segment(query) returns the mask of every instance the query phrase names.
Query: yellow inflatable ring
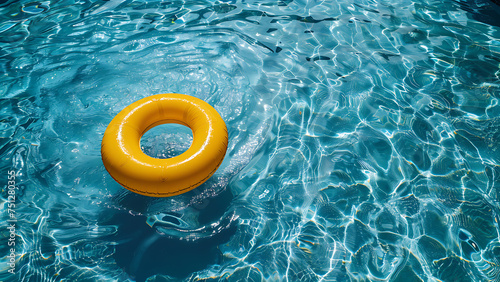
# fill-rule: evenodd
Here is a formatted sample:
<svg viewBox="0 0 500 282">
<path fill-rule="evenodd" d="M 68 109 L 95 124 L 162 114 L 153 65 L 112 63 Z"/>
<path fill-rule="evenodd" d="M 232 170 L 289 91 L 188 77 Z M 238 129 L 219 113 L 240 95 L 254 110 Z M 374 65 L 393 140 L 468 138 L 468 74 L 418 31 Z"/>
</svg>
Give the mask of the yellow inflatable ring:
<svg viewBox="0 0 500 282">
<path fill-rule="evenodd" d="M 187 95 L 169 93 L 150 96 L 133 103 L 121 111 L 109 124 L 102 139 L 101 150 L 102 160 L 107 171 L 117 182 L 129 190 L 142 195 L 157 197 L 165 197 L 177 195 L 187 192 L 199 186 L 212 176 L 220 165 L 226 153 L 228 140 L 227 128 L 223 120 L 216 110 L 203 100 Z M 193 137 L 191 146 L 183 154 L 167 159 L 159 159 L 148 156 L 140 149 L 140 140 L 143 134 L 153 127 L 164 123 L 175 123 L 187 126 L 192 129 Z"/>
</svg>

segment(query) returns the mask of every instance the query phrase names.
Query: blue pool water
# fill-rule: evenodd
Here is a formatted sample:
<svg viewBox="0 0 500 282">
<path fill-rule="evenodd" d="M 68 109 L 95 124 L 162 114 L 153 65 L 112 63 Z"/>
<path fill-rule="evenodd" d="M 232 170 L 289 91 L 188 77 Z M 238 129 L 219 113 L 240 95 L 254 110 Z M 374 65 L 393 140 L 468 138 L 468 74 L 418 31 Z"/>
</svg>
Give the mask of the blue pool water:
<svg viewBox="0 0 500 282">
<path fill-rule="evenodd" d="M 500 33 L 499 6 L 488 0 L 369 0 L 149 1 L 115 0 L 7 1 L 0 3 L 0 182 L 2 186 L 0 240 L 0 281 L 464 281 L 498 281 L 500 277 L 499 207 L 500 191 Z M 100 156 L 100 142 L 107 124 L 123 108 L 142 97 L 171 91 L 199 97 L 215 107 L 227 123 L 230 141 L 226 157 L 216 174 L 198 189 L 176 197 L 156 199 L 130 193 L 115 182 L 104 169 Z M 157 157 L 167 157 L 186 150 L 192 137 L 186 129 L 178 128 L 150 133 L 141 140 L 145 152 Z"/>
</svg>

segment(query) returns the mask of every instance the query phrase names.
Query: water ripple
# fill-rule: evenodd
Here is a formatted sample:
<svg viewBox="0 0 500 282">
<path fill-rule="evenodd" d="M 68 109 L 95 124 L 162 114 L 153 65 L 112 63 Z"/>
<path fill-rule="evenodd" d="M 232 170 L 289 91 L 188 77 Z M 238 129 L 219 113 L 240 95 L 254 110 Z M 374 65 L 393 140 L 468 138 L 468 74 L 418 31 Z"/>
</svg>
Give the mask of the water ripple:
<svg viewBox="0 0 500 282">
<path fill-rule="evenodd" d="M 179 1 L 67 1 L 7 1 L 0 5 L 0 145 L 1 171 L 16 170 L 18 229 L 16 235 L 17 275 L 0 274 L 2 281 L 103 281 L 156 280 L 307 281 L 389 280 L 394 281 L 493 281 L 499 279 L 498 243 L 499 185 L 499 93 L 498 72 L 500 35 L 494 14 L 499 8 L 483 1 L 354 1 L 345 0 L 316 3 L 290 0 L 241 2 Z M 166 92 L 186 93 L 208 101 L 221 113 L 229 129 L 228 153 L 217 174 L 197 189 L 174 198 L 156 199 L 129 193 L 112 180 L 100 161 L 100 141 L 107 124 L 122 108 L 143 97 Z M 173 133 L 177 146 L 159 149 L 164 138 L 145 138 L 143 146 L 148 153 L 165 156 L 190 144 Z M 0 206 L 8 205 L 8 190 L 3 188 Z M 6 243 L 0 247 L 7 254 Z"/>
</svg>

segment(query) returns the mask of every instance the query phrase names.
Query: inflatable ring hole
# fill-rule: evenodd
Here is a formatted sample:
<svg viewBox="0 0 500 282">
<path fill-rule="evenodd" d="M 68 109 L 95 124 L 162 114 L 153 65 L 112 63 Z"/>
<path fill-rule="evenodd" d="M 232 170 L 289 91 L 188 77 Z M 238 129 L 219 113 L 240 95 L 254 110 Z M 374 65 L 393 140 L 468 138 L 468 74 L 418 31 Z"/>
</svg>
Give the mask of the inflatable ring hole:
<svg viewBox="0 0 500 282">
<path fill-rule="evenodd" d="M 168 123 L 155 126 L 145 132 L 140 141 L 141 150 L 148 156 L 159 159 L 165 159 L 174 157 L 182 154 L 191 146 L 193 139 L 192 130 L 188 127 L 183 125 L 172 123 Z"/>
</svg>

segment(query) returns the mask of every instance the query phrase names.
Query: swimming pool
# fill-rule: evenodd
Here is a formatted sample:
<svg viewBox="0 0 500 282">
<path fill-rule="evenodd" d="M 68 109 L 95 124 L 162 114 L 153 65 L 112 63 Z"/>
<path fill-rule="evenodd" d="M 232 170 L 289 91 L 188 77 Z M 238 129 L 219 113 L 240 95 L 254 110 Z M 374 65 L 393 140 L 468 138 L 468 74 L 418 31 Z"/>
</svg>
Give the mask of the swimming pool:
<svg viewBox="0 0 500 282">
<path fill-rule="evenodd" d="M 498 6 L 489 1 L 379 1 L 304 1 L 300 0 L 258 1 L 8 1 L 0 5 L 0 148 L 2 184 L 1 268 L 0 281 L 215 281 L 493 281 L 499 279 L 500 259 L 499 226 L 500 171 L 499 38 Z M 228 126 L 229 144 L 226 158 L 214 176 L 199 188 L 180 196 L 158 199 L 132 194 L 113 181 L 102 165 L 99 145 L 106 126 L 121 109 L 142 97 L 169 92 L 188 94 L 207 101 L 218 110 Z M 148 154 L 164 158 L 187 149 L 191 136 L 184 128 L 169 127 L 146 136 L 141 144 Z"/>
</svg>

